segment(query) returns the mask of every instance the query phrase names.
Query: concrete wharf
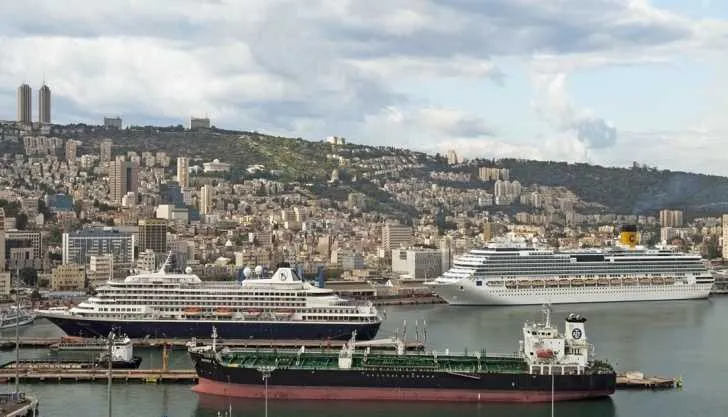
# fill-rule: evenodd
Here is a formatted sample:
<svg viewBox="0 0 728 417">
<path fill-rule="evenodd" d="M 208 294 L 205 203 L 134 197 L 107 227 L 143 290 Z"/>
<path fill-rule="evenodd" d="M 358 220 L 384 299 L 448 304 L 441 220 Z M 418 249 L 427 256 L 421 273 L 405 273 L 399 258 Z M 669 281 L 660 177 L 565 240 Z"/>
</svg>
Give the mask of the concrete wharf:
<svg viewBox="0 0 728 417">
<path fill-rule="evenodd" d="M 46 370 L 34 369 L 21 369 L 19 373 L 19 382 L 24 383 L 89 383 L 93 382 L 108 383 L 108 370 L 100 369 L 66 370 L 50 369 Z M 112 370 L 112 380 L 116 383 L 175 383 L 192 384 L 197 382 L 197 376 L 194 369 L 176 370 L 153 369 L 145 370 L 120 370 Z M 14 370 L 0 370 L 0 383 L 14 383 L 16 374 Z"/>
</svg>

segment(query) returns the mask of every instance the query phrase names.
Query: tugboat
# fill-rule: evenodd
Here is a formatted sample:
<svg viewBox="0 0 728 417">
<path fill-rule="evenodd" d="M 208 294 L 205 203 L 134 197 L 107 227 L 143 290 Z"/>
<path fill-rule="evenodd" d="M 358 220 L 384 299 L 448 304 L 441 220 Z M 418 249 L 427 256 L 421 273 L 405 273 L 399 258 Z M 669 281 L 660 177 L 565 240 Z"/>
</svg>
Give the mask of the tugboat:
<svg viewBox="0 0 728 417">
<path fill-rule="evenodd" d="M 108 341 L 104 349 L 92 361 L 77 360 L 33 360 L 11 361 L 0 365 L 0 368 L 9 369 L 13 369 L 17 367 L 24 369 L 92 369 L 94 368 L 107 369 L 109 364 L 108 361 L 109 356 Z M 138 369 L 142 361 L 141 357 L 133 355 L 133 345 L 130 339 L 125 336 L 115 338 L 111 347 L 111 367 L 114 369 Z"/>
<path fill-rule="evenodd" d="M 195 367 L 200 382 L 192 389 L 198 393 L 249 398 L 303 399 L 425 401 L 486 402 L 540 402 L 574 400 L 611 396 L 616 389 L 616 373 L 610 364 L 591 358 L 593 346 L 587 342 L 584 317 L 574 313 L 567 316 L 563 335 L 550 321 L 550 310 L 547 306 L 544 323 L 524 323 L 518 354 L 486 354 L 485 350 L 469 354 L 431 353 L 405 353 L 404 342 L 398 339 L 394 351 L 386 352 L 373 351 L 369 348 L 356 351 L 356 331 L 340 352 L 312 349 L 234 349 L 219 351 L 212 347 L 195 351 Z"/>
<path fill-rule="evenodd" d="M 13 306 L 0 313 L 0 330 L 3 330 L 11 328 L 15 328 L 17 324 L 17 326 L 22 326 L 27 325 L 33 323 L 35 316 L 34 314 L 22 309 L 15 306 Z"/>
</svg>

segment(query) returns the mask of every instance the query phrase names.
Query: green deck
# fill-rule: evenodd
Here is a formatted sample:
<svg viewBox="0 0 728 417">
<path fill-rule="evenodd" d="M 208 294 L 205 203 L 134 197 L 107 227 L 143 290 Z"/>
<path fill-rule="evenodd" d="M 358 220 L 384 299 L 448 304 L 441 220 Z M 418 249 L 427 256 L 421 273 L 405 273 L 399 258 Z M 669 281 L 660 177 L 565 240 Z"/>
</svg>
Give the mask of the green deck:
<svg viewBox="0 0 728 417">
<path fill-rule="evenodd" d="M 365 370 L 422 371 L 461 372 L 465 373 L 480 372 L 521 373 L 528 370 L 528 366 L 524 360 L 516 357 L 494 356 L 481 355 L 480 359 L 473 355 L 440 355 L 436 357 L 431 354 L 410 353 L 403 355 L 372 353 L 368 355 L 361 353 L 353 353 L 352 369 Z M 274 367 L 280 369 L 338 369 L 339 352 L 308 352 L 302 353 L 291 351 L 237 351 L 228 353 L 222 356 L 224 366 L 232 367 L 252 368 L 265 367 Z"/>
</svg>

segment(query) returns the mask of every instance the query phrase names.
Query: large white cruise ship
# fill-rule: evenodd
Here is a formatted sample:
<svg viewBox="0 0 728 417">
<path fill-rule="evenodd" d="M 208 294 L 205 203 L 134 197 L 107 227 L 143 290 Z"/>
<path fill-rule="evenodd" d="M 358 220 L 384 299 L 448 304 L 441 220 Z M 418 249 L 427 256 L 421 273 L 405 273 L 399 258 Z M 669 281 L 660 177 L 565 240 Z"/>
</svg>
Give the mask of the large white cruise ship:
<svg viewBox="0 0 728 417">
<path fill-rule="evenodd" d="M 37 311 L 38 316 L 48 319 L 70 336 L 106 336 L 112 330 L 123 332 L 132 338 L 204 338 L 209 336 L 214 326 L 221 337 L 240 339 L 307 339 L 311 340 L 346 339 L 355 331 L 367 340 L 374 338 L 381 324 L 377 309 L 371 304 L 358 304 L 341 298 L 330 289 L 318 287 L 302 280 L 294 269 L 286 265 L 278 268 L 272 276 L 264 277 L 259 266 L 256 279 L 246 267 L 246 279 L 240 282 L 232 281 L 205 282 L 192 273 L 166 273 L 163 266 L 158 272 L 136 274 L 119 281 L 110 281 L 96 289 L 98 293 L 71 309 L 55 308 Z"/>
<path fill-rule="evenodd" d="M 436 294 L 450 304 L 461 305 L 519 305 L 661 300 L 708 298 L 714 280 L 700 256 L 680 253 L 664 249 L 647 249 L 634 246 L 636 229 L 630 226 L 622 229 L 619 241 L 622 247 L 600 250 L 561 252 L 529 248 L 499 247 L 472 250 L 455 260 L 452 268 L 439 277 L 428 283 Z"/>
</svg>

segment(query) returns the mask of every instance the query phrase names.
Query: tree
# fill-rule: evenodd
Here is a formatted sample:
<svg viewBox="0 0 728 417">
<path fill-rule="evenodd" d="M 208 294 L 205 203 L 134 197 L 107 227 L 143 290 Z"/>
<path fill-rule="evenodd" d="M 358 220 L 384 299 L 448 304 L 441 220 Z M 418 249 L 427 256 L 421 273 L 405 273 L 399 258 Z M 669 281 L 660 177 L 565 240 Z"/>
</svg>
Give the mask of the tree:
<svg viewBox="0 0 728 417">
<path fill-rule="evenodd" d="M 28 218 L 27 214 L 23 213 L 19 213 L 16 217 L 16 228 L 19 230 L 25 230 L 27 226 L 28 222 Z"/>
<path fill-rule="evenodd" d="M 49 237 L 49 241 L 47 242 L 53 245 L 60 245 L 62 242 L 62 230 L 58 227 L 54 227 L 50 232 Z"/>
<path fill-rule="evenodd" d="M 28 267 L 19 270 L 19 276 L 22 281 L 28 286 L 36 286 L 38 279 L 38 273 L 36 269 Z"/>
</svg>

